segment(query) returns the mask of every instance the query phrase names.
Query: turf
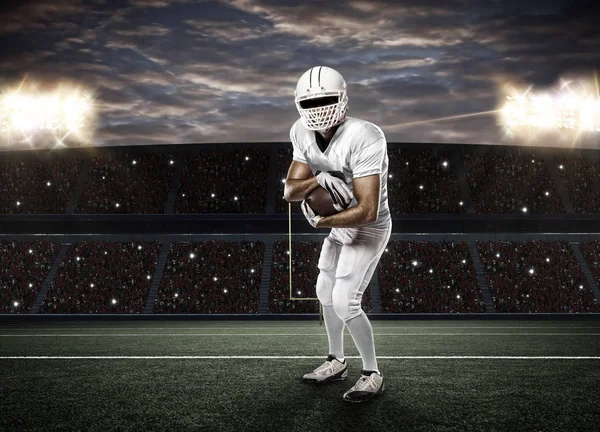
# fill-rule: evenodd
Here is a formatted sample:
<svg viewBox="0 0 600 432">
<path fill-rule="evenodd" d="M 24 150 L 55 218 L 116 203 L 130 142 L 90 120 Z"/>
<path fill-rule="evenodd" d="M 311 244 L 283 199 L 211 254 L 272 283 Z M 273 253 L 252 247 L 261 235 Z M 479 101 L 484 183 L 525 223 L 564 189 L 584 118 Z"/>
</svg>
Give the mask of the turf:
<svg viewBox="0 0 600 432">
<path fill-rule="evenodd" d="M 318 431 L 322 430 L 341 431 L 592 431 L 600 428 L 600 359 L 549 359 L 381 358 L 378 363 L 386 379 L 385 394 L 365 404 L 348 404 L 340 398 L 359 376 L 361 359 L 349 358 L 350 372 L 348 380 L 324 385 L 302 383 L 301 376 L 322 362 L 327 353 L 327 339 L 324 327 L 315 322 L 91 322 L 4 324 L 0 328 L 0 357 L 21 356 L 324 356 L 320 358 L 280 359 L 276 358 L 228 359 L 142 359 L 120 358 L 98 359 L 0 359 L 0 431 L 167 431 Z M 377 352 L 381 356 L 600 356 L 600 321 L 471 321 L 373 321 Z M 359 355 L 346 332 L 346 356 Z"/>
</svg>

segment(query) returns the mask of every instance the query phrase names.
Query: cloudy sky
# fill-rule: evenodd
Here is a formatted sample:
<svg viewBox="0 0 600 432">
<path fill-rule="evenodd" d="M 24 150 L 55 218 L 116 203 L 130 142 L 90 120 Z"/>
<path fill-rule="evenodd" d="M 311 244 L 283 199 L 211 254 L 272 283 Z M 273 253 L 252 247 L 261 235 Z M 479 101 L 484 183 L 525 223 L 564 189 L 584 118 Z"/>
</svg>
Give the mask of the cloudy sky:
<svg viewBox="0 0 600 432">
<path fill-rule="evenodd" d="M 498 109 L 505 84 L 533 85 L 537 90 L 557 86 L 563 76 L 593 77 L 593 70 L 600 70 L 599 6 L 597 1 L 549 0 L 474 1 L 460 0 L 357 1 L 263 0 L 203 1 L 181 0 L 27 0 L 3 1 L 0 10 L 0 85 L 7 89 L 24 80 L 50 86 L 62 79 L 84 84 L 94 91 L 98 122 L 92 145 L 112 145 L 166 143 L 288 141 L 289 128 L 298 117 L 292 96 L 299 76 L 313 65 L 327 65 L 341 72 L 349 86 L 349 115 L 374 122 L 382 128 L 390 142 L 480 143 L 489 144 L 510 143 L 494 114 L 443 121 L 406 125 L 423 120 Z"/>
</svg>

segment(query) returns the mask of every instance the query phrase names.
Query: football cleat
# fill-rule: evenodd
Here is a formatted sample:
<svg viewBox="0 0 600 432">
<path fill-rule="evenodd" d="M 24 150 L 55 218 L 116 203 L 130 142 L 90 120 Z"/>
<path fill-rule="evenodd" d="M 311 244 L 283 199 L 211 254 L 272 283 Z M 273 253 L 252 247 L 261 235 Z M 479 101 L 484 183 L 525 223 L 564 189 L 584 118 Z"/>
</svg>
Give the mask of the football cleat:
<svg viewBox="0 0 600 432">
<path fill-rule="evenodd" d="M 343 401 L 354 402 L 363 402 L 368 400 L 377 395 L 381 394 L 385 388 L 383 381 L 383 377 L 375 372 L 368 375 L 364 371 L 361 371 L 361 376 L 355 385 L 346 392 L 343 396 Z"/>
<path fill-rule="evenodd" d="M 304 375 L 303 379 L 314 382 L 322 383 L 334 381 L 343 380 L 347 377 L 348 372 L 346 362 L 341 362 L 333 356 L 329 355 L 324 363 L 311 372 Z"/>
</svg>

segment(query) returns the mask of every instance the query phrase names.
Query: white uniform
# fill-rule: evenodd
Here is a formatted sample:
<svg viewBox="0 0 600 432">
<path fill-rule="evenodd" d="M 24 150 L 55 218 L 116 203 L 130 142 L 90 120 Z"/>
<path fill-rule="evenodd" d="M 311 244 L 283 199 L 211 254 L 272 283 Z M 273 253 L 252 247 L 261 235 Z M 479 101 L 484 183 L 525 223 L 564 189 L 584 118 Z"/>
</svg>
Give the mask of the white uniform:
<svg viewBox="0 0 600 432">
<path fill-rule="evenodd" d="M 305 129 L 300 118 L 295 122 L 290 131 L 290 137 L 293 147 L 293 160 L 309 165 L 313 173 L 317 171 L 339 171 L 343 173 L 347 183 L 353 190 L 352 179 L 380 173 L 381 187 L 378 221 L 388 219 L 390 215 L 387 189 L 388 167 L 387 142 L 381 128 L 367 121 L 351 117 L 347 117 L 339 126 L 326 149 L 323 153 L 316 142 L 315 131 Z M 354 199 L 350 206 L 357 205 L 356 199 Z"/>
<path fill-rule="evenodd" d="M 323 306 L 333 306 L 336 313 L 345 322 L 357 316 L 362 312 L 361 305 L 362 296 L 370 280 L 389 239 L 392 227 L 387 194 L 388 163 L 387 144 L 384 134 L 379 127 L 367 121 L 347 116 L 345 121 L 341 123 L 324 152 L 320 149 L 315 136 L 316 132 L 305 128 L 300 118 L 291 128 L 290 137 L 293 147 L 293 160 L 309 165 L 313 173 L 317 171 L 339 171 L 344 174 L 347 183 L 352 190 L 352 179 L 375 174 L 379 174 L 381 182 L 378 218 L 375 222 L 355 228 L 333 228 L 323 244 L 318 265 L 320 272 L 317 281 L 317 295 Z M 358 204 L 355 198 L 350 206 Z"/>
</svg>

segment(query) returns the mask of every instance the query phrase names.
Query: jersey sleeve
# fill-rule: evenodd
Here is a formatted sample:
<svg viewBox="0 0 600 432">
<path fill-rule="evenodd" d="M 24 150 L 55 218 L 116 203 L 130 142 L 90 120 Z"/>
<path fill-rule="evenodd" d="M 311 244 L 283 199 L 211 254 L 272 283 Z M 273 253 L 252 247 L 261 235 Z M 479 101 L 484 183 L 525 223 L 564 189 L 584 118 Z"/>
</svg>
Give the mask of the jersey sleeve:
<svg viewBox="0 0 600 432">
<path fill-rule="evenodd" d="M 351 154 L 351 168 L 353 172 L 353 178 L 357 178 L 377 174 L 382 174 L 383 166 L 387 152 L 387 145 L 386 140 L 382 138 L 371 144 L 360 148 Z"/>
<path fill-rule="evenodd" d="M 292 160 L 306 164 L 307 164 L 307 162 L 302 151 L 301 151 L 296 135 L 296 124 L 295 124 L 291 127 L 290 132 L 290 140 L 292 144 L 293 147 L 293 151 Z"/>
</svg>

